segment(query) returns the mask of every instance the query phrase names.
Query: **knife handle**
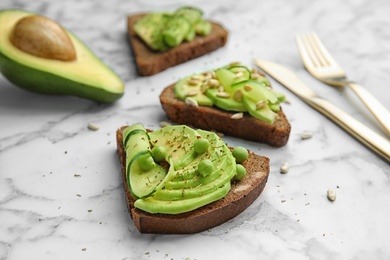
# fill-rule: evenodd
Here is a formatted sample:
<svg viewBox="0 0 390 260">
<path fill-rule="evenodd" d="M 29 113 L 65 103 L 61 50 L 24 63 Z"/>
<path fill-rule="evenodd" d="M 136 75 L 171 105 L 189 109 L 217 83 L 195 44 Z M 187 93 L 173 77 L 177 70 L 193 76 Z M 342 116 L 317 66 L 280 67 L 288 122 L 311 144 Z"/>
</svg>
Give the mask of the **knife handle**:
<svg viewBox="0 0 390 260">
<path fill-rule="evenodd" d="M 387 131 L 386 134 L 390 135 L 390 112 L 369 92 L 363 87 L 360 85 L 356 83 L 351 82 L 347 84 L 351 89 L 355 91 L 355 92 L 372 113 Z"/>
<path fill-rule="evenodd" d="M 308 104 L 326 116 L 337 124 L 369 148 L 385 159 L 390 163 L 390 142 L 366 126 L 342 110 L 328 101 L 324 99 L 316 97 L 314 97 L 305 100 Z"/>
</svg>

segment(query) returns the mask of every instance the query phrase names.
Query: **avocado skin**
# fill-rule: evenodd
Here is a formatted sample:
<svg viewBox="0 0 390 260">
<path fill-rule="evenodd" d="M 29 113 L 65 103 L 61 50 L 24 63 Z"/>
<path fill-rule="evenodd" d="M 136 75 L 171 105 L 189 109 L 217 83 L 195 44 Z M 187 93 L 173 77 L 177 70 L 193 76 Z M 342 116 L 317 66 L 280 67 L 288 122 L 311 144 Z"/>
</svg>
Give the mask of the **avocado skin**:
<svg viewBox="0 0 390 260">
<path fill-rule="evenodd" d="M 70 95 L 105 103 L 113 102 L 122 97 L 124 93 L 112 93 L 105 90 L 101 89 L 68 79 L 46 72 L 26 66 L 8 58 L 7 56 L 0 52 L 0 72 L 11 82 L 17 86 L 32 92 L 55 95 Z"/>
</svg>

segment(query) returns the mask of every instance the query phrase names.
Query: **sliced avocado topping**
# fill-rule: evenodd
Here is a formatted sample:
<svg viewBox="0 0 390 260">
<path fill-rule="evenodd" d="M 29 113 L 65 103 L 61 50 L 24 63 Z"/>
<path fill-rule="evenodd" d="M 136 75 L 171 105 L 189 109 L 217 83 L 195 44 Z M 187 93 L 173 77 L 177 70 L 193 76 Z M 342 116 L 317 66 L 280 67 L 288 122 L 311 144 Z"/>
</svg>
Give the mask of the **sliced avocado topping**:
<svg viewBox="0 0 390 260">
<path fill-rule="evenodd" d="M 267 79 L 255 70 L 251 70 L 246 66 L 239 63 L 235 63 L 206 73 L 192 75 L 184 78 L 176 83 L 174 89 L 176 97 L 184 101 L 188 104 L 193 105 L 193 102 L 187 102 L 186 99 L 190 97 L 197 102 L 195 105 L 214 106 L 227 111 L 246 112 L 253 117 L 271 124 L 275 122 L 276 118 L 276 113 L 280 111 L 280 103 L 285 101 L 285 95 L 270 88 L 268 79 Z M 197 78 L 196 84 L 191 79 Z M 195 84 L 188 84 L 190 82 Z"/>
<path fill-rule="evenodd" d="M 203 13 L 200 9 L 192 7 L 182 7 L 171 13 L 153 12 L 147 14 L 138 20 L 134 26 L 134 30 L 138 36 L 148 47 L 154 51 L 158 51 L 162 52 L 179 45 L 184 41 L 192 41 L 198 35 L 205 36 L 211 34 L 211 23 L 202 18 Z"/>
<path fill-rule="evenodd" d="M 139 20 L 134 26 L 134 30 L 139 37 L 153 50 L 158 51 L 164 51 L 170 48 L 164 40 L 162 33 L 161 33 L 170 17 L 170 15 L 165 13 L 151 13 L 146 15 Z"/>
<path fill-rule="evenodd" d="M 174 16 L 166 22 L 165 26 L 162 30 L 162 35 L 164 40 L 166 44 L 171 47 L 175 47 L 179 45 L 191 31 L 192 27 L 190 23 L 185 17 L 179 16 Z"/>
<path fill-rule="evenodd" d="M 0 15 L 0 72 L 11 82 L 17 86 L 27 90 L 39 93 L 55 95 L 70 95 L 101 102 L 112 102 L 124 95 L 124 85 L 121 79 L 107 66 L 85 45 L 74 35 L 64 28 L 61 34 L 56 28 L 61 28 L 54 21 L 46 22 L 50 19 L 29 12 L 18 10 L 1 10 Z M 62 43 L 57 46 L 55 41 L 48 41 L 45 35 L 50 35 L 54 32 L 54 38 Z M 34 45 L 45 46 L 43 51 L 34 49 Z M 25 37 L 17 38 L 14 28 L 18 33 L 23 33 Z M 20 46 L 27 42 L 31 47 L 24 48 Z M 52 48 L 57 49 L 57 47 L 62 51 L 48 51 Z M 69 44 L 63 43 L 69 39 Z M 32 27 L 39 26 L 38 30 Z"/>
<path fill-rule="evenodd" d="M 184 6 L 179 8 L 178 8 L 175 13 L 175 16 L 180 16 L 184 17 L 193 25 L 197 23 L 202 20 L 203 13 L 202 10 L 195 7 L 188 6 Z"/>
<path fill-rule="evenodd" d="M 200 74 L 199 75 L 193 76 L 189 76 L 178 82 L 175 87 L 175 96 L 180 99 L 182 100 L 186 100 L 186 98 L 191 98 L 196 101 L 198 105 L 207 106 L 212 106 L 213 104 L 212 100 L 206 95 L 202 92 L 202 86 L 204 83 L 204 75 Z"/>
<path fill-rule="evenodd" d="M 178 214 L 195 209 L 222 198 L 230 191 L 230 181 L 237 178 L 237 167 L 236 160 L 231 151 L 217 134 L 202 130 L 195 130 L 184 125 L 168 126 L 152 132 L 147 132 L 139 123 L 125 129 L 123 135 L 128 148 L 126 152 L 127 162 L 127 179 L 131 192 L 138 198 L 135 202 L 135 207 L 150 213 Z M 157 161 L 150 161 L 154 158 L 152 152 L 156 148 L 163 151 L 163 156 L 169 164 L 169 169 L 164 169 Z M 239 176 L 243 179 L 242 169 Z M 237 153 L 242 157 L 242 153 Z"/>
<path fill-rule="evenodd" d="M 144 151 L 138 153 L 132 160 L 129 164 L 128 170 L 130 174 L 128 174 L 128 184 L 132 192 L 136 197 L 141 198 L 146 197 L 153 193 L 158 184 L 162 182 L 166 175 L 166 170 L 159 165 L 155 164 L 147 169 L 143 169 L 142 164 L 138 162 L 146 155 L 151 156 L 149 151 Z"/>
<path fill-rule="evenodd" d="M 207 21 L 203 20 L 201 20 L 196 23 L 195 22 L 194 29 L 195 33 L 199 35 L 205 36 L 210 34 L 212 29 L 211 23 Z"/>
</svg>

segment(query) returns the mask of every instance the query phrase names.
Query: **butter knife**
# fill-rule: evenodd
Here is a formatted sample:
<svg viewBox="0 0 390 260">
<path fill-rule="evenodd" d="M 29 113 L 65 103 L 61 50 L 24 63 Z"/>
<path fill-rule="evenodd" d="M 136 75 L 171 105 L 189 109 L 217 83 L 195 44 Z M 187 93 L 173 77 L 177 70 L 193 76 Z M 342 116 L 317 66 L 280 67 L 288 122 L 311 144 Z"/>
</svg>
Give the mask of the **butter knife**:
<svg viewBox="0 0 390 260">
<path fill-rule="evenodd" d="M 292 92 L 309 105 L 327 117 L 338 125 L 358 140 L 389 162 L 390 162 L 390 142 L 339 108 L 327 100 L 318 96 L 306 85 L 299 79 L 297 75 L 290 70 L 278 64 L 264 60 L 256 59 L 255 61 L 256 65 Z"/>
</svg>

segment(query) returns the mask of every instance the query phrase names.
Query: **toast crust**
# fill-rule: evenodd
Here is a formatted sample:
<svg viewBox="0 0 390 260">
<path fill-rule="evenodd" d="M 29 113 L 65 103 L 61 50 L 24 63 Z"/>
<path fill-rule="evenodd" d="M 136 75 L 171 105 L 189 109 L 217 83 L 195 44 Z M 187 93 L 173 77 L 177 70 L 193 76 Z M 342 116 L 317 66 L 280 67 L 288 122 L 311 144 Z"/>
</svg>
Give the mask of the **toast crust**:
<svg viewBox="0 0 390 260">
<path fill-rule="evenodd" d="M 183 124 L 207 130 L 211 130 L 223 133 L 227 135 L 258 142 L 265 143 L 271 146 L 278 147 L 284 146 L 287 142 L 289 138 L 291 127 L 282 109 L 278 112 L 278 116 L 275 122 L 272 124 L 259 120 L 245 113 L 243 119 L 232 119 L 231 117 L 235 112 L 230 112 L 214 107 L 200 106 L 196 107 L 187 105 L 181 100 L 175 97 L 174 90 L 174 83 L 163 90 L 160 96 L 160 102 L 168 118 L 172 121 L 178 124 Z"/>
<path fill-rule="evenodd" d="M 143 76 L 151 76 L 169 68 L 206 54 L 211 52 L 225 45 L 228 37 L 228 31 L 221 25 L 212 21 L 212 30 L 210 34 L 206 36 L 196 36 L 194 40 L 189 42 L 184 42 L 178 46 L 170 49 L 164 52 L 155 52 L 148 48 L 136 34 L 133 28 L 133 26 L 145 13 L 128 16 L 128 24 L 127 22 L 128 35 L 133 51 L 138 69 L 138 73 Z"/>
<path fill-rule="evenodd" d="M 268 158 L 249 152 L 249 158 L 242 164 L 247 170 L 246 176 L 239 182 L 232 182 L 232 186 L 230 191 L 224 198 L 192 211 L 184 213 L 172 215 L 168 214 L 151 214 L 138 209 L 133 206 L 136 199 L 131 193 L 127 184 L 126 169 L 126 155 L 123 146 L 123 137 L 122 133 L 126 126 L 123 126 L 116 131 L 117 147 L 117 153 L 120 161 L 127 206 L 130 215 L 137 229 L 142 233 L 171 234 L 187 234 L 200 232 L 217 226 L 233 218 L 239 214 L 252 204 L 255 199 L 260 195 L 264 188 L 268 179 L 270 168 Z"/>
</svg>

